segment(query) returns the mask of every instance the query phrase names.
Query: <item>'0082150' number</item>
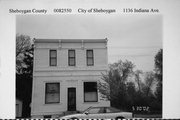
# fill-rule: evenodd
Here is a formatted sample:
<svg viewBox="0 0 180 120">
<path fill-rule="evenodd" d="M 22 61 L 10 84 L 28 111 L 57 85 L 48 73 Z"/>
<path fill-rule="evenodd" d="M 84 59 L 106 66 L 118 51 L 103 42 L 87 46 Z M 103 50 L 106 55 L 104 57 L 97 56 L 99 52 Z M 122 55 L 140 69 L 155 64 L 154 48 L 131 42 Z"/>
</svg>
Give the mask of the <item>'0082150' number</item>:
<svg viewBox="0 0 180 120">
<path fill-rule="evenodd" d="M 71 13 L 72 11 L 72 9 L 66 8 L 62 9 L 54 9 L 54 12 L 57 13 Z"/>
</svg>

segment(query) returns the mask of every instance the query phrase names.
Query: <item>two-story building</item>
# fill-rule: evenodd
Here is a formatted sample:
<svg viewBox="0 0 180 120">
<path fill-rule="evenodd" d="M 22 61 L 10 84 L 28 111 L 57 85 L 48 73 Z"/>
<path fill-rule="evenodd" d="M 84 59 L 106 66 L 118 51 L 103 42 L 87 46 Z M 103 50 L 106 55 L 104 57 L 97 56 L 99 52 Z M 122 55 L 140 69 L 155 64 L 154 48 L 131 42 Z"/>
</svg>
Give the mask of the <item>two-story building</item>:
<svg viewBox="0 0 180 120">
<path fill-rule="evenodd" d="M 35 39 L 34 44 L 34 57 L 33 80 L 32 96 L 31 111 L 31 115 L 33 118 L 37 118 L 55 117 L 65 111 L 81 111 L 91 106 L 110 106 L 110 102 L 102 98 L 100 93 L 99 93 L 97 88 L 98 82 L 102 78 L 102 73 L 106 72 L 108 68 L 107 49 L 107 39 Z"/>
</svg>

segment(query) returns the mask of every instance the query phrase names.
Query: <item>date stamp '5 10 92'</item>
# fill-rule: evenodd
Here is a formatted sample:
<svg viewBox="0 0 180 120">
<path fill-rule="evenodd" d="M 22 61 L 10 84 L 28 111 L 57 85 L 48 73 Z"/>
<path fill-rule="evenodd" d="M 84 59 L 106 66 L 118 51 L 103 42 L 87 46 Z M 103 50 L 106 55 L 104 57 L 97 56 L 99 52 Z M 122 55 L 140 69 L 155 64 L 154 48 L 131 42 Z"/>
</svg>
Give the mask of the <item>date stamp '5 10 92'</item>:
<svg viewBox="0 0 180 120">
<path fill-rule="evenodd" d="M 145 112 L 150 112 L 150 110 L 149 106 L 132 106 L 132 110 L 134 111 Z"/>
</svg>

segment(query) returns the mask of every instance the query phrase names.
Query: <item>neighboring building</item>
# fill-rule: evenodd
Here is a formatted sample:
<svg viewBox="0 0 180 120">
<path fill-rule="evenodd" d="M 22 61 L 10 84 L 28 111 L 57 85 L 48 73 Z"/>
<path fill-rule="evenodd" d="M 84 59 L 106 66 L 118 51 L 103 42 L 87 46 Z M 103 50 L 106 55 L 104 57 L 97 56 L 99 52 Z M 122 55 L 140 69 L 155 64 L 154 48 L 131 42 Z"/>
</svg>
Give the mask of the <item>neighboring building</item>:
<svg viewBox="0 0 180 120">
<path fill-rule="evenodd" d="M 22 117 L 22 107 L 23 103 L 20 99 L 16 98 L 16 118 L 18 118 Z"/>
<path fill-rule="evenodd" d="M 35 118 L 36 117 L 40 118 L 55 117 L 60 114 L 61 114 L 65 111 L 81 111 L 91 106 L 110 106 L 110 102 L 102 98 L 100 94 L 97 89 L 97 83 L 101 78 L 102 73 L 106 72 L 108 68 L 107 53 L 107 39 L 86 39 L 82 40 L 78 39 L 35 39 L 34 44 L 34 55 L 33 82 L 32 97 L 31 112 L 31 116 Z"/>
</svg>

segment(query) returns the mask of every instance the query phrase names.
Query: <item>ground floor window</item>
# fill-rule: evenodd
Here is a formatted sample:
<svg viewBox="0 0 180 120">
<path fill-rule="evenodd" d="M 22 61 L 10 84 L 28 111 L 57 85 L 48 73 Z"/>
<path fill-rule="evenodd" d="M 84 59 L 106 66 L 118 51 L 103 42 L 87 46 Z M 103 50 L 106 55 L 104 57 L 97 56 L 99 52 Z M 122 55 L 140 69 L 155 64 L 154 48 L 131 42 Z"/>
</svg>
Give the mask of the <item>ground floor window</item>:
<svg viewBox="0 0 180 120">
<path fill-rule="evenodd" d="M 97 102 L 98 100 L 97 86 L 97 82 L 84 82 L 84 102 Z"/>
<path fill-rule="evenodd" d="M 45 102 L 46 104 L 53 103 L 59 103 L 60 101 L 60 83 L 46 83 L 45 88 L 46 86 L 45 91 Z"/>
</svg>

